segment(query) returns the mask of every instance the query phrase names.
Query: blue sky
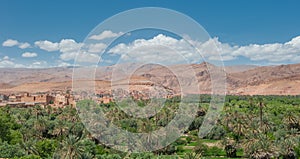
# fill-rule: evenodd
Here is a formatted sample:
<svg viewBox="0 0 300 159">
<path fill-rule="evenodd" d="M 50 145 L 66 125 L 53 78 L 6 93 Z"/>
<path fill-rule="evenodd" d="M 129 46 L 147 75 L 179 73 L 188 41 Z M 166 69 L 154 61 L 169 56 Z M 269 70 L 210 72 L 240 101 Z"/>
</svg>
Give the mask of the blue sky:
<svg viewBox="0 0 300 159">
<path fill-rule="evenodd" d="M 38 41 L 48 41 L 54 44 L 61 43 L 64 38 L 66 44 L 82 42 L 92 29 L 104 20 L 120 12 L 139 7 L 160 7 L 172 9 L 185 14 L 195 20 L 203 26 L 216 43 L 220 43 L 220 47 L 224 48 L 225 52 L 221 55 L 225 57 L 224 63 L 228 65 L 233 64 L 253 64 L 262 65 L 277 64 L 300 63 L 300 38 L 296 39 L 300 34 L 300 14 L 299 10 L 300 2 L 296 0 L 284 1 L 269 0 L 261 1 L 257 0 L 247 1 L 220 1 L 214 0 L 201 2 L 196 0 L 192 1 L 143 1 L 139 0 L 127 1 L 122 0 L 116 1 L 61 1 L 57 0 L 47 1 L 27 1 L 5 0 L 0 2 L 0 44 L 0 67 L 39 67 L 62 66 L 74 63 L 71 58 L 62 58 L 61 56 L 64 52 L 60 49 L 53 49 L 53 51 L 46 50 L 35 44 Z M 268 60 L 273 55 L 269 51 L 274 52 L 275 60 Z M 15 41 L 6 41 L 10 39 Z M 235 52 L 233 55 L 229 52 Z"/>
</svg>

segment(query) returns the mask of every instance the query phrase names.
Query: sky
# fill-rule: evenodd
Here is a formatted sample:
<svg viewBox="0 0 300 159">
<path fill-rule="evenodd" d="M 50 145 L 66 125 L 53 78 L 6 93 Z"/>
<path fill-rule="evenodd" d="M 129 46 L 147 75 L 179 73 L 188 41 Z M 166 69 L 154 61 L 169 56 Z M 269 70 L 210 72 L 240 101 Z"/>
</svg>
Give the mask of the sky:
<svg viewBox="0 0 300 159">
<path fill-rule="evenodd" d="M 96 39 L 88 37 L 93 29 L 103 21 L 121 12 L 131 9 L 143 7 L 159 7 L 171 9 L 189 16 L 204 28 L 211 37 L 205 41 L 199 41 L 189 37 L 188 42 L 192 44 L 206 56 L 207 60 L 215 60 L 210 51 L 215 46 L 221 49 L 220 54 L 225 65 L 239 65 L 243 64 L 264 65 L 271 65 L 300 63 L 300 2 L 296 0 L 264 0 L 240 1 L 236 0 L 222 1 L 213 0 L 207 1 L 150 1 L 138 0 L 126 1 L 122 0 L 110 1 L 67 1 L 51 0 L 31 1 L 1 0 L 0 5 L 0 67 L 16 67 L 37 68 L 52 67 L 73 66 L 77 51 L 83 47 L 87 48 L 87 52 L 79 56 L 80 60 L 88 61 L 100 58 L 99 52 L 104 50 L 108 51 L 103 62 L 108 65 L 119 59 L 139 56 L 144 60 L 156 60 L 151 50 L 156 50 L 155 54 L 165 60 L 173 55 L 170 51 L 163 47 L 156 47 L 160 45 L 172 48 L 194 60 L 189 62 L 196 63 L 200 61 L 193 51 L 186 53 L 189 49 L 182 39 L 183 35 L 175 36 L 170 32 L 148 30 L 125 33 L 108 28 L 97 33 Z M 119 37 L 114 46 L 110 46 L 101 40 Z M 86 38 L 95 40 L 94 43 L 84 44 Z M 137 61 L 141 58 L 130 59 Z M 135 50 L 142 47 L 145 49 Z"/>
</svg>

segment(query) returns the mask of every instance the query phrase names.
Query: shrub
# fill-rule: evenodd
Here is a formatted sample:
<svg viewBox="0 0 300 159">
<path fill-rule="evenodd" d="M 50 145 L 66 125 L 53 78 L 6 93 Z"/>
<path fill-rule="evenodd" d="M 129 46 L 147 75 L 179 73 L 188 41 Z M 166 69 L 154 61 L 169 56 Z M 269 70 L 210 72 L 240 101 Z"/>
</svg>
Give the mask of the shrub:
<svg viewBox="0 0 300 159">
<path fill-rule="evenodd" d="M 199 141 L 198 141 L 197 145 L 194 147 L 193 151 L 197 154 L 206 154 L 208 149 L 208 146 Z"/>
<path fill-rule="evenodd" d="M 53 140 L 46 139 L 46 140 L 39 141 L 36 143 L 36 147 L 37 151 L 42 158 L 51 158 L 56 149 L 58 144 Z"/>
<path fill-rule="evenodd" d="M 189 135 L 186 139 L 187 143 L 189 143 L 193 140 L 192 139 Z"/>
<path fill-rule="evenodd" d="M 180 138 L 175 141 L 176 146 L 181 145 L 186 145 L 187 143 L 187 141 L 182 139 L 183 138 Z"/>
<path fill-rule="evenodd" d="M 212 147 L 207 149 L 206 153 L 203 154 L 206 156 L 221 156 L 226 155 L 223 150 L 224 149 L 219 148 L 215 146 Z"/>
</svg>

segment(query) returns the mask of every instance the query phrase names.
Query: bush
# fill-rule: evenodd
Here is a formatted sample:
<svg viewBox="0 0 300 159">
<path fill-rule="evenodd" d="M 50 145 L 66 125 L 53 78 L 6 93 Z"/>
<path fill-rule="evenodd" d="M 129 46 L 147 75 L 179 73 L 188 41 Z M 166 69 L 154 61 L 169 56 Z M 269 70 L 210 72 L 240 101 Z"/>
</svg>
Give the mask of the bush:
<svg viewBox="0 0 300 159">
<path fill-rule="evenodd" d="M 296 146 L 295 150 L 297 157 L 300 157 L 300 143 L 299 141 L 297 148 Z"/>
<path fill-rule="evenodd" d="M 206 156 L 225 156 L 226 154 L 223 149 L 219 148 L 215 146 L 212 147 L 207 149 L 207 151 L 203 154 Z"/>
<path fill-rule="evenodd" d="M 206 138 L 216 140 L 220 140 L 226 133 L 223 127 L 221 126 L 215 126 L 206 137 Z"/>
<path fill-rule="evenodd" d="M 208 146 L 199 141 L 198 141 L 197 145 L 194 147 L 193 151 L 197 154 L 206 154 L 208 150 Z"/>
<path fill-rule="evenodd" d="M 237 157 L 237 153 L 236 155 L 237 151 L 237 150 L 235 146 L 229 144 L 225 146 L 226 156 L 232 158 L 233 158 Z"/>
<path fill-rule="evenodd" d="M 183 138 L 180 138 L 175 141 L 176 146 L 181 145 L 186 145 L 187 143 L 187 141 L 182 139 Z"/>
<path fill-rule="evenodd" d="M 186 139 L 187 143 L 189 143 L 193 140 L 192 139 L 189 135 Z"/>
<path fill-rule="evenodd" d="M 106 154 L 104 155 L 97 155 L 96 158 L 99 159 L 121 159 L 121 156 L 117 154 Z"/>
<path fill-rule="evenodd" d="M 24 156 L 17 159 L 42 159 L 40 156 L 34 155 L 26 155 L 28 156 Z M 16 159 L 18 158 L 14 158 Z"/>
<path fill-rule="evenodd" d="M 158 154 L 170 155 L 175 153 L 176 151 L 176 146 L 173 144 L 175 143 L 171 144 L 166 147 L 156 151 L 155 153 Z"/>
<path fill-rule="evenodd" d="M 134 153 L 130 155 L 130 158 L 135 159 L 150 159 L 154 158 L 154 154 L 152 153 Z"/>
<path fill-rule="evenodd" d="M 13 145 L 11 145 L 6 142 L 1 143 L 1 140 L 0 142 L 0 158 L 7 158 L 20 157 L 24 155 L 25 153 L 25 152 L 21 147 L 19 144 Z"/>
<path fill-rule="evenodd" d="M 56 141 L 47 139 L 45 140 L 39 141 L 36 143 L 36 147 L 37 151 L 42 158 L 51 158 L 56 149 L 58 144 L 57 143 Z"/>
</svg>

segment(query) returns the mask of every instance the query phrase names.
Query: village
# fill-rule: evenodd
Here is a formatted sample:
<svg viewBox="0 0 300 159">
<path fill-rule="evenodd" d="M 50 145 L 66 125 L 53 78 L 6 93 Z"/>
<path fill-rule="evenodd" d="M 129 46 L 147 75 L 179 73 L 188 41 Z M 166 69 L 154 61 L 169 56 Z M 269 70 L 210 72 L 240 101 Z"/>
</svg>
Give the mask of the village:
<svg viewBox="0 0 300 159">
<path fill-rule="evenodd" d="M 73 106 L 75 106 L 75 101 L 73 97 L 70 93 L 69 91 L 54 91 L 50 92 L 46 92 L 32 93 L 33 94 L 26 92 L 20 93 L 4 94 L 0 94 L 0 106 L 22 107 L 29 107 L 37 105 L 43 106 L 47 106 L 47 105 L 55 107 L 63 107 L 68 105 Z"/>
<path fill-rule="evenodd" d="M 67 106 L 76 106 L 76 102 L 85 98 L 83 95 L 74 95 L 71 90 L 52 90 L 54 91 L 44 92 L 33 93 L 25 92 L 20 93 L 2 94 L 0 92 L 0 107 L 6 106 L 15 107 L 30 107 L 38 105 L 43 106 L 50 106 L 60 108 Z M 118 89 L 113 91 L 109 91 L 97 90 L 93 96 L 93 100 L 100 104 L 102 103 L 105 104 L 112 102 L 114 99 L 119 100 L 125 97 L 131 96 L 135 100 L 147 100 L 151 98 L 149 94 L 141 91 L 131 90 L 130 92 L 120 89 Z M 173 96 L 170 92 L 166 94 L 160 92 L 160 95 L 164 94 L 163 98 L 169 98 Z"/>
<path fill-rule="evenodd" d="M 73 106 L 71 107 L 76 106 L 76 101 L 80 100 L 82 98 L 79 96 L 75 96 L 70 93 L 71 92 L 56 91 L 52 91 L 54 92 L 33 93 L 33 94 L 26 92 L 25 93 L 11 94 L 5 95 L 7 94 L 0 94 L 0 106 L 22 107 L 29 107 L 38 105 L 43 106 L 50 106 L 60 108 L 58 107 Z M 98 94 L 96 97 L 97 103 L 108 103 L 112 101 L 112 97 L 110 95 L 104 94 Z"/>
</svg>

